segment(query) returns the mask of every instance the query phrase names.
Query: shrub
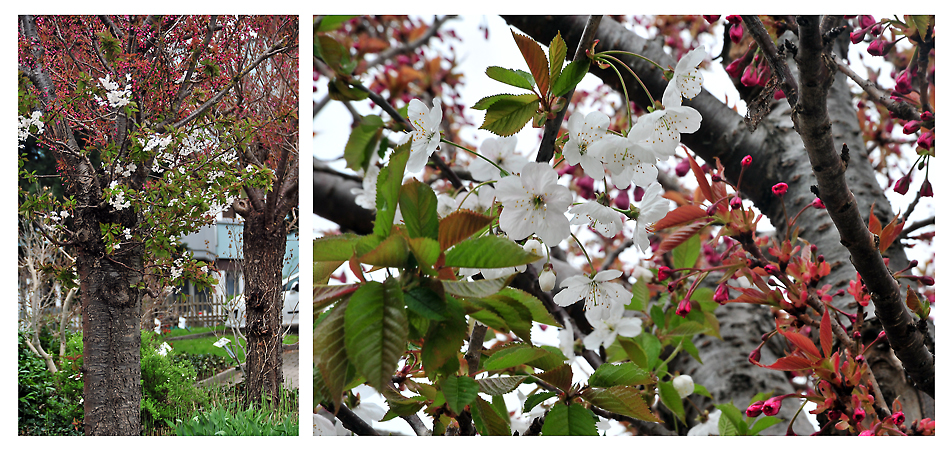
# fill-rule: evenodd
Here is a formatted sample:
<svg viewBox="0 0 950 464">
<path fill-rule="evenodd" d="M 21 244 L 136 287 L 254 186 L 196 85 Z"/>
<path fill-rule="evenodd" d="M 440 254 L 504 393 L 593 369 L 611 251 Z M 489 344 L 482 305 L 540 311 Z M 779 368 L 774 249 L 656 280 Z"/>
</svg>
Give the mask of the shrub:
<svg viewBox="0 0 950 464">
<path fill-rule="evenodd" d="M 82 408 L 81 404 L 63 396 L 53 375 L 49 373 L 44 362 L 29 350 L 24 341 L 24 333 L 19 333 L 18 341 L 18 435 L 82 435 Z"/>
<path fill-rule="evenodd" d="M 183 353 L 179 352 L 178 355 L 189 361 L 196 371 L 197 377 L 200 380 L 208 378 L 214 375 L 228 367 L 234 364 L 232 360 L 224 356 L 210 353 Z"/>
<path fill-rule="evenodd" d="M 154 333 L 143 331 L 141 349 L 142 389 L 142 423 L 145 431 L 166 423 L 168 419 L 186 416 L 207 400 L 207 393 L 194 385 L 197 377 L 194 367 L 185 357 L 172 351 L 164 355 L 159 354 L 158 350 L 162 343 L 161 339 Z"/>
</svg>

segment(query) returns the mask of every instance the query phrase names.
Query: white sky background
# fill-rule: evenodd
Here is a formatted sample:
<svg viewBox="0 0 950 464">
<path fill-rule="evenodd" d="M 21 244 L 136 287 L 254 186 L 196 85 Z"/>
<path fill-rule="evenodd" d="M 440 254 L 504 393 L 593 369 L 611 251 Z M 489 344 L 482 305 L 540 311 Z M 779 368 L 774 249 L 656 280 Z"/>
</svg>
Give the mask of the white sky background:
<svg viewBox="0 0 950 464">
<path fill-rule="evenodd" d="M 513 87 L 496 81 L 486 76 L 485 69 L 490 66 L 527 70 L 527 66 L 511 36 L 511 29 L 503 19 L 496 15 L 467 15 L 445 23 L 442 30 L 451 28 L 458 35 L 459 41 L 447 39 L 454 47 L 457 60 L 457 70 L 464 73 L 463 85 L 458 87 L 459 97 L 467 108 L 483 97 L 500 93 L 512 93 Z M 331 100 L 314 120 L 314 147 L 319 147 L 316 157 L 325 161 L 337 159 L 332 166 L 348 172 L 341 157 L 349 134 L 352 117 L 342 104 Z M 745 114 L 745 106 L 724 70 L 725 63 L 718 59 L 703 69 L 704 81 L 703 88 L 721 100 L 737 106 L 740 114 Z M 460 137 L 477 148 L 485 139 L 495 137 L 492 133 L 476 128 L 483 121 L 485 112 L 466 108 L 466 115 L 476 124 L 460 130 Z M 537 152 L 542 131 L 528 124 L 518 135 L 518 152 L 532 161 Z M 923 181 L 923 172 L 915 176 L 908 194 L 902 197 L 888 188 L 886 194 L 896 210 L 903 210 L 914 198 L 914 193 Z M 718 56 L 721 50 L 722 24 L 721 19 L 717 24 L 714 36 L 702 35 L 699 40 L 706 47 L 709 57 Z M 557 346 L 557 328 L 552 328 L 542 331 L 535 322 L 532 337 L 536 344 Z M 920 200 L 909 223 L 934 215 L 932 198 Z M 391 430 L 406 434 L 413 433 L 405 422 L 399 419 L 373 425 L 382 430 Z M 336 228 L 335 224 L 313 215 L 313 229 L 315 238 Z M 583 381 L 593 371 L 583 358 L 578 357 L 578 362 L 574 362 L 575 381 Z M 850 57 L 851 65 L 859 75 L 866 77 L 867 73 L 858 51 L 866 47 L 854 46 Z M 621 255 L 621 261 L 631 265 L 640 260 L 639 251 L 631 247 Z M 592 91 L 602 83 L 599 79 L 589 74 L 578 87 Z M 353 102 L 359 114 L 382 113 L 378 108 L 373 109 L 365 102 Z M 317 91 L 313 101 L 319 101 L 326 93 L 326 77 L 317 81 Z M 863 62 L 874 68 L 891 66 L 881 58 L 871 57 Z M 928 253 L 924 248 L 907 249 L 910 257 L 923 260 Z M 517 410 L 520 405 L 514 392 L 505 396 L 510 410 Z M 386 408 L 380 396 L 367 396 L 365 392 L 360 396 Z M 438 44 L 433 40 L 429 45 L 446 51 L 448 44 Z M 695 179 L 687 175 L 685 185 L 695 188 Z M 616 434 L 624 430 L 621 426 L 614 426 L 607 435 Z M 523 386 L 518 389 L 525 394 L 530 394 L 531 386 Z M 458 159 L 468 159 L 468 155 L 457 149 Z M 610 97 L 620 100 L 623 94 L 613 93 Z M 583 226 L 572 226 L 575 231 L 587 229 Z M 426 416 L 420 414 L 428 426 L 432 425 Z M 488 40 L 480 26 L 488 28 Z M 591 108 L 576 109 L 586 114 Z M 353 275 L 347 270 L 348 280 L 353 281 Z M 671 158 L 670 167 L 679 161 Z M 936 186 L 938 177 L 934 175 L 932 181 Z M 583 257 L 578 257 L 579 265 L 584 263 Z M 761 223 L 770 228 L 766 218 Z M 886 76 L 881 82 L 887 86 Z M 636 31 L 645 36 L 645 30 Z M 888 76 L 888 70 L 881 75 Z"/>
</svg>

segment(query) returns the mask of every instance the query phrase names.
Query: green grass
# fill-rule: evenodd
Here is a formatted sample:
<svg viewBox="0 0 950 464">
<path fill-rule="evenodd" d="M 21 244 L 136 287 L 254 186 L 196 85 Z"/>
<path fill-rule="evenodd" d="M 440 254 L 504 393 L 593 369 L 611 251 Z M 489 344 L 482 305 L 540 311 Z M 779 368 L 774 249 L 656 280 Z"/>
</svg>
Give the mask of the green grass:
<svg viewBox="0 0 950 464">
<path fill-rule="evenodd" d="M 208 335 L 203 337 L 180 340 L 167 341 L 175 350 L 182 353 L 201 354 L 210 353 L 230 358 L 225 349 L 214 346 L 214 343 L 223 336 L 232 341 L 228 345 L 231 349 L 239 358 L 241 362 L 245 361 L 244 354 L 242 350 L 235 348 L 235 341 L 230 329 L 226 329 L 222 326 L 214 327 L 192 328 L 190 332 L 184 329 L 174 329 L 165 335 L 165 339 L 177 336 L 198 333 L 207 333 Z M 289 334 L 284 337 L 283 344 L 289 344 L 296 343 L 299 339 L 299 334 Z"/>
</svg>

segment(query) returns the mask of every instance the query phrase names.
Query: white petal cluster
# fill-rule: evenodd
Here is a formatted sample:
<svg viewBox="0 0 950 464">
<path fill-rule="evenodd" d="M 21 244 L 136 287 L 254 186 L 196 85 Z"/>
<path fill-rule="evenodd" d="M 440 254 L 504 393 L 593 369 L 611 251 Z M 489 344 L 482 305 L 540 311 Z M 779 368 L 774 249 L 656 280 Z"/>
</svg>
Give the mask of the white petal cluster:
<svg viewBox="0 0 950 464">
<path fill-rule="evenodd" d="M 116 210 L 122 210 L 131 206 L 131 202 L 125 199 L 125 190 L 117 189 L 118 185 L 118 181 L 112 181 L 110 184 L 109 189 L 112 190 L 112 196 L 109 202 Z"/>
<path fill-rule="evenodd" d="M 601 314 L 606 315 L 609 308 L 616 306 L 621 308 L 630 303 L 633 295 L 620 284 L 610 281 L 616 279 L 622 275 L 621 271 L 612 269 L 599 272 L 592 276 L 584 275 L 573 276 L 566 279 L 561 283 L 562 290 L 554 297 L 554 302 L 561 306 L 566 306 L 582 299 L 585 299 L 585 309 L 590 320 L 590 313 L 594 313 L 594 319 L 601 319 Z"/>
<path fill-rule="evenodd" d="M 631 129 L 626 137 L 609 134 L 588 148 L 592 156 L 598 158 L 610 174 L 612 183 L 618 188 L 623 189 L 629 187 L 631 183 L 640 186 L 644 186 L 655 181 L 658 174 L 656 165 L 659 155 L 655 150 L 651 140 L 652 130 L 650 125 L 644 123 L 647 115 L 639 120 Z"/>
<path fill-rule="evenodd" d="M 479 153 L 513 175 L 520 174 L 524 166 L 529 162 L 527 158 L 516 153 L 517 141 L 517 136 L 484 139 L 480 147 Z M 499 169 L 478 156 L 470 163 L 469 168 L 473 178 L 484 181 L 502 179 Z"/>
<path fill-rule="evenodd" d="M 30 117 L 18 116 L 18 134 L 19 148 L 23 147 L 22 142 L 26 141 L 30 134 L 30 129 L 32 126 L 36 126 L 38 135 L 44 132 L 45 124 L 41 119 L 42 113 L 39 111 L 33 111 Z"/>
<path fill-rule="evenodd" d="M 691 376 L 687 375 L 679 375 L 672 380 L 672 384 L 674 388 L 677 392 L 681 398 L 685 398 L 694 392 L 695 386 Z"/>
<path fill-rule="evenodd" d="M 570 235 L 570 223 L 564 215 L 573 198 L 569 189 L 557 183 L 558 175 L 550 165 L 539 163 L 527 163 L 520 176 L 507 176 L 496 183 L 496 198 L 505 206 L 499 218 L 499 226 L 514 240 L 520 240 L 534 233 L 548 246 L 555 246 Z"/>
<path fill-rule="evenodd" d="M 638 336 L 642 331 L 642 319 L 635 317 L 628 318 L 624 317 L 625 308 L 620 305 L 613 305 L 608 309 L 607 314 L 599 314 L 588 311 L 586 316 L 594 330 L 584 338 L 584 346 L 589 350 L 596 350 L 601 346 L 607 348 L 616 341 L 617 336 L 632 337 Z"/>
<path fill-rule="evenodd" d="M 430 109 L 418 99 L 413 99 L 408 106 L 408 112 L 409 120 L 415 130 L 406 135 L 399 143 L 402 144 L 411 138 L 411 146 L 409 159 L 406 166 L 406 173 L 417 173 L 422 171 L 429 156 L 437 150 L 441 141 L 439 129 L 443 116 L 440 97 L 435 97 L 433 101 L 433 107 Z"/>
<path fill-rule="evenodd" d="M 589 151 L 589 146 L 605 138 L 610 122 L 608 116 L 602 112 L 594 111 L 585 116 L 575 112 L 568 121 L 569 140 L 564 146 L 562 153 L 566 161 L 573 166 L 579 164 L 584 170 L 585 174 L 595 179 L 604 179 L 605 175 L 603 164 L 600 159 Z"/>
<path fill-rule="evenodd" d="M 697 48 L 689 52 L 682 57 L 677 64 L 674 70 L 674 74 L 670 84 L 676 88 L 682 96 L 688 99 L 692 99 L 701 92 L 703 81 L 703 76 L 697 68 L 705 58 L 707 54 L 705 48 Z"/>
<path fill-rule="evenodd" d="M 576 225 L 580 224 L 587 225 L 606 237 L 611 238 L 615 236 L 623 227 L 623 215 L 617 211 L 609 207 L 602 205 L 596 201 L 590 201 L 582 204 L 572 206 L 569 212 L 574 215 L 570 223 Z"/>
<path fill-rule="evenodd" d="M 108 104 L 114 108 L 120 108 L 129 104 L 131 96 L 131 83 L 126 84 L 125 88 L 120 90 L 119 83 L 111 81 L 111 77 L 107 74 L 104 78 L 99 78 L 99 81 L 102 86 L 107 92 L 107 96 Z M 130 81 L 132 77 L 128 74 L 126 74 L 126 80 Z"/>
<path fill-rule="evenodd" d="M 635 245 L 642 251 L 646 251 L 650 246 L 647 234 L 647 228 L 651 231 L 654 224 L 665 216 L 669 212 L 670 204 L 670 200 L 662 197 L 663 190 L 659 183 L 655 183 L 646 188 L 639 207 L 639 213 L 632 239 Z"/>
<path fill-rule="evenodd" d="M 465 209 L 473 211 L 478 213 L 485 214 L 489 211 L 493 204 L 496 196 L 495 189 L 490 185 L 483 185 L 470 194 L 465 192 L 461 193 L 454 199 L 452 210 Z"/>
</svg>

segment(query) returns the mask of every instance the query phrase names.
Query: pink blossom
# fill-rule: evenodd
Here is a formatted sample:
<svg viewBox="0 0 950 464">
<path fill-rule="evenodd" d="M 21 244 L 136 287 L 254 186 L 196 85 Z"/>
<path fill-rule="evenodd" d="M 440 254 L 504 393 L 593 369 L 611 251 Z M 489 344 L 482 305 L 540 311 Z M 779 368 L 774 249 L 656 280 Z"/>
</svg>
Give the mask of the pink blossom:
<svg viewBox="0 0 950 464">
<path fill-rule="evenodd" d="M 677 315 L 684 318 L 689 314 L 692 308 L 692 302 L 689 300 L 682 300 L 678 305 L 676 312 Z"/>
<path fill-rule="evenodd" d="M 669 279 L 673 272 L 669 267 L 665 266 L 660 266 L 658 269 L 657 278 L 659 281 L 663 281 Z"/>
<path fill-rule="evenodd" d="M 741 163 L 742 167 L 747 167 L 751 165 L 753 160 L 751 156 L 747 155 L 742 159 Z"/>
<path fill-rule="evenodd" d="M 687 175 L 690 170 L 690 165 L 688 159 L 684 159 L 678 163 L 675 168 L 675 172 L 678 177 L 683 177 Z"/>
<path fill-rule="evenodd" d="M 817 209 L 826 209 L 825 205 L 824 204 L 820 198 L 816 198 L 812 201 L 811 206 Z"/>
<path fill-rule="evenodd" d="M 901 411 L 897 411 L 891 415 L 891 418 L 894 423 L 894 424 L 899 426 L 904 423 L 905 419 L 905 414 Z"/>
<path fill-rule="evenodd" d="M 781 396 L 774 397 L 765 401 L 762 407 L 762 411 L 765 415 L 770 416 L 777 415 L 780 411 L 782 405 L 782 401 L 787 395 L 783 395 Z"/>
<path fill-rule="evenodd" d="M 913 133 L 917 132 L 920 128 L 921 121 L 915 120 L 911 120 L 903 125 L 903 133 L 907 135 L 913 134 Z"/>
<path fill-rule="evenodd" d="M 896 80 L 896 84 L 895 91 L 901 94 L 908 94 L 913 90 L 912 87 L 911 76 L 909 70 L 910 69 L 906 69 L 898 75 Z"/>
<path fill-rule="evenodd" d="M 924 182 L 921 188 L 921 196 L 924 197 L 933 197 L 933 189 L 931 183 L 930 183 L 928 178 L 925 178 Z"/>
<path fill-rule="evenodd" d="M 868 48 L 868 53 L 873 56 L 884 56 L 890 52 L 896 42 L 889 42 L 885 40 L 881 37 L 880 37 L 872 41 Z"/>
<path fill-rule="evenodd" d="M 866 416 L 866 411 L 862 408 L 857 408 L 854 412 L 852 416 L 852 418 L 856 421 L 854 422 L 859 422 L 863 421 Z"/>
<path fill-rule="evenodd" d="M 749 417 L 757 417 L 762 414 L 764 405 L 764 401 L 756 401 L 749 406 L 746 411 L 746 415 Z"/>
<path fill-rule="evenodd" d="M 727 288 L 724 283 L 718 286 L 714 294 L 713 299 L 716 302 L 721 305 L 726 303 L 730 299 Z"/>
<path fill-rule="evenodd" d="M 911 173 L 913 172 L 908 172 L 905 176 L 901 177 L 894 185 L 894 191 L 902 195 L 906 194 L 908 190 L 911 179 Z"/>
<path fill-rule="evenodd" d="M 934 144 L 934 132 L 930 131 L 925 131 L 918 137 L 918 147 L 928 150 L 932 149 Z"/>
<path fill-rule="evenodd" d="M 620 190 L 617 196 L 614 200 L 614 204 L 617 208 L 625 210 L 629 208 L 630 204 L 630 199 L 627 190 Z"/>
<path fill-rule="evenodd" d="M 779 267 L 773 264 L 768 264 L 764 266 L 764 268 L 767 273 L 771 275 L 779 275 L 781 272 Z"/>
<path fill-rule="evenodd" d="M 775 195 L 780 196 L 780 197 L 785 195 L 786 194 L 788 189 L 788 186 L 785 182 L 781 182 L 776 184 L 772 187 L 772 191 Z"/>
<path fill-rule="evenodd" d="M 720 17 L 720 15 L 702 15 L 705 20 L 709 23 L 713 23 L 717 21 Z"/>
<path fill-rule="evenodd" d="M 741 23 L 735 23 L 737 24 L 732 24 L 730 28 L 729 33 L 730 40 L 734 43 L 739 43 L 741 40 L 744 32 L 743 27 Z"/>
</svg>

